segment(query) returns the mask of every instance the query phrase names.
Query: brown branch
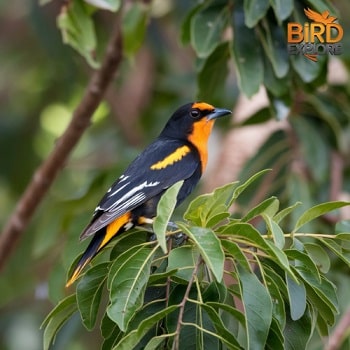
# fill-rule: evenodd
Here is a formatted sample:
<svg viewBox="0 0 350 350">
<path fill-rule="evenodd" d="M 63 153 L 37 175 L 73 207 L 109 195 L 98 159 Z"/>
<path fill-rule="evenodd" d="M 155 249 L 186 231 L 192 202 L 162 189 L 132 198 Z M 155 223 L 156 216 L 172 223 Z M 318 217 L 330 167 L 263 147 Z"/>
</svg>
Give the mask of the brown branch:
<svg viewBox="0 0 350 350">
<path fill-rule="evenodd" d="M 4 228 L 0 238 L 0 269 L 4 267 L 6 261 L 24 232 L 32 216 L 57 175 L 65 163 L 68 157 L 84 132 L 91 122 L 91 117 L 101 101 L 108 86 L 112 80 L 116 71 L 119 66 L 122 59 L 122 39 L 119 22 L 118 19 L 109 43 L 100 69 L 94 72 L 84 94 L 80 103 L 75 110 L 70 123 L 65 131 L 57 141 L 54 148 L 48 157 L 35 172 L 31 180 Z"/>
<path fill-rule="evenodd" d="M 348 333 L 350 330 L 350 309 L 347 310 L 347 311 L 342 317 L 338 323 L 332 334 L 330 334 L 328 341 L 328 345 L 324 348 L 327 350 L 335 350 L 339 349 Z"/>
</svg>

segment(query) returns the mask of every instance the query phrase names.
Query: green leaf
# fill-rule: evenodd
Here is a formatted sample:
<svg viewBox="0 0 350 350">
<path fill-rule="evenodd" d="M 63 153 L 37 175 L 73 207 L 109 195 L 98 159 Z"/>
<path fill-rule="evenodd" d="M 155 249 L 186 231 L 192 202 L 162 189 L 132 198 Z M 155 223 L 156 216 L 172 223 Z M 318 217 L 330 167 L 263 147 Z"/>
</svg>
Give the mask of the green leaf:
<svg viewBox="0 0 350 350">
<path fill-rule="evenodd" d="M 172 215 L 176 205 L 177 201 L 177 196 L 183 184 L 183 181 L 179 181 L 168 189 L 166 191 L 162 196 L 158 203 L 157 208 L 157 215 L 154 219 L 153 224 L 153 229 L 161 248 L 166 255 L 167 251 L 166 233 L 169 221 Z"/>
<path fill-rule="evenodd" d="M 43 346 L 44 350 L 48 350 L 50 347 L 50 345 L 54 343 L 57 334 L 67 320 L 71 317 L 73 313 L 77 311 L 76 296 L 74 294 L 67 297 L 60 302 L 49 314 L 42 323 L 41 328 L 45 327 L 43 339 Z"/>
<path fill-rule="evenodd" d="M 63 38 L 63 42 L 70 45 L 82 55 L 93 68 L 99 68 L 99 63 L 95 60 L 96 40 L 96 36 L 93 22 L 90 14 L 83 0 L 76 0 L 71 2 L 62 10 L 57 19 L 57 24 L 61 32 Z"/>
<path fill-rule="evenodd" d="M 270 0 L 271 5 L 274 11 L 276 17 L 279 23 L 280 24 L 291 15 L 292 12 L 294 7 L 294 1 L 292 0 Z"/>
<path fill-rule="evenodd" d="M 320 204 L 317 205 L 309 209 L 302 214 L 295 225 L 293 232 L 296 232 L 300 227 L 320 216 L 345 206 L 349 206 L 350 202 L 339 201 L 335 201 L 333 202 L 328 202 Z"/>
<path fill-rule="evenodd" d="M 171 306 L 167 307 L 145 319 L 140 323 L 138 327 L 130 332 L 123 338 L 121 340 L 112 350 L 127 350 L 134 349 L 135 347 L 140 341 L 143 337 L 155 324 L 163 319 L 168 315 L 176 310 L 178 307 L 176 304 Z"/>
<path fill-rule="evenodd" d="M 306 303 L 306 290 L 304 284 L 302 283 L 297 284 L 287 275 L 286 274 L 286 278 L 288 294 L 289 299 L 290 311 L 291 317 L 293 321 L 299 320 L 304 314 L 306 309 L 307 304 Z"/>
<path fill-rule="evenodd" d="M 249 97 L 257 93 L 263 81 L 264 73 L 264 68 L 260 43 L 253 29 L 247 28 L 245 24 L 245 16 L 242 8 L 239 4 L 235 5 L 235 10 L 233 16 L 233 26 L 234 36 L 232 48 L 233 50 L 233 57 L 235 61 L 235 66 L 237 73 L 239 87 L 243 93 Z"/>
<path fill-rule="evenodd" d="M 175 249 L 172 249 L 169 253 L 167 271 L 177 269 L 175 276 L 181 279 L 188 282 L 191 278 L 195 264 L 198 258 L 199 253 L 197 249 L 196 249 L 191 246 L 182 246 Z"/>
<path fill-rule="evenodd" d="M 84 0 L 85 2 L 94 6 L 100 9 L 108 10 L 114 12 L 118 11 L 119 7 L 120 9 L 121 1 L 119 0 Z"/>
<path fill-rule="evenodd" d="M 193 16 L 191 23 L 191 43 L 199 58 L 206 58 L 211 54 L 220 41 L 222 33 L 228 23 L 229 11 L 226 1 L 220 0 L 219 1 L 209 2 L 209 5 L 198 10 Z"/>
<path fill-rule="evenodd" d="M 239 127 L 246 126 L 260 124 L 264 123 L 272 118 L 270 110 L 268 107 L 265 107 L 256 112 L 249 117 L 241 121 L 236 124 L 233 125 Z"/>
<path fill-rule="evenodd" d="M 181 39 L 181 43 L 184 45 L 189 44 L 191 41 L 191 24 L 194 16 L 200 9 L 204 7 L 203 4 L 204 3 L 200 3 L 195 6 L 186 14 L 185 18 L 182 23 L 181 29 L 181 33 L 180 37 Z"/>
<path fill-rule="evenodd" d="M 224 344 L 230 349 L 237 349 L 237 350 L 241 349 L 241 347 L 238 342 L 237 340 L 231 332 L 226 328 L 219 315 L 212 306 L 211 306 L 207 304 L 201 304 L 200 307 L 204 309 L 209 316 L 212 321 L 216 331 L 216 333 L 218 337 L 222 344 Z"/>
<path fill-rule="evenodd" d="M 232 198 L 229 204 L 231 206 L 236 199 L 240 196 L 242 192 L 254 182 L 260 178 L 268 172 L 272 171 L 269 169 L 265 169 L 258 172 L 252 176 L 242 184 L 236 187 L 233 193 Z"/>
<path fill-rule="evenodd" d="M 329 270 L 331 265 L 329 256 L 323 248 L 318 244 L 312 243 L 306 243 L 308 242 L 304 243 L 304 247 L 306 251 L 315 264 L 319 269 L 322 273 L 327 273 Z"/>
<path fill-rule="evenodd" d="M 147 6 L 142 2 L 132 2 L 130 7 L 125 14 L 122 21 L 123 47 L 123 51 L 126 55 L 130 57 L 134 55 L 140 47 L 143 42 L 146 31 L 149 10 L 149 6 Z"/>
<path fill-rule="evenodd" d="M 262 216 L 264 220 L 265 221 L 269 231 L 273 238 L 275 244 L 279 249 L 283 249 L 283 248 L 285 244 L 285 240 L 284 233 L 281 228 L 271 217 L 264 213 Z"/>
<path fill-rule="evenodd" d="M 270 5 L 269 4 L 269 0 L 245 0 L 244 2 L 245 22 L 246 26 L 250 28 L 252 28 L 257 25 L 260 19 L 264 18 Z"/>
<path fill-rule="evenodd" d="M 95 324 L 101 299 L 103 287 L 105 281 L 107 277 L 109 263 L 102 263 L 93 267 L 86 272 L 83 277 L 79 282 L 77 286 L 76 295 L 78 308 L 84 325 L 89 331 L 93 328 Z"/>
<path fill-rule="evenodd" d="M 314 62 L 310 60 L 303 55 L 291 55 L 290 58 L 292 66 L 300 78 L 304 83 L 309 83 L 313 82 L 316 78 L 320 78 L 322 74 L 325 75 L 326 69 L 324 69 L 325 64 L 327 59 L 326 55 L 317 55 L 318 62 Z"/>
<path fill-rule="evenodd" d="M 225 250 L 226 252 L 227 250 L 227 255 L 229 255 L 243 267 L 249 271 L 251 271 L 251 267 L 247 258 L 240 248 L 235 242 L 228 240 L 222 239 L 221 242 L 222 245 Z"/>
<path fill-rule="evenodd" d="M 267 199 L 260 203 L 249 211 L 240 221 L 247 222 L 256 217 L 260 215 L 265 213 L 269 216 L 271 217 L 278 211 L 279 205 L 279 201 L 276 197 L 272 197 Z"/>
<path fill-rule="evenodd" d="M 266 20 L 263 27 L 264 31 L 262 29 L 260 32 L 260 39 L 266 55 L 270 61 L 273 68 L 275 74 L 277 78 L 281 78 L 285 77 L 288 73 L 289 69 L 289 60 L 287 52 L 287 45 L 284 32 L 282 28 L 274 23 Z"/>
<path fill-rule="evenodd" d="M 144 350 L 156 350 L 164 348 L 165 347 L 160 345 L 165 342 L 168 338 L 172 337 L 174 335 L 165 334 L 163 334 L 152 338 L 147 344 L 144 348 Z"/>
<path fill-rule="evenodd" d="M 216 223 L 218 216 L 223 217 L 227 216 L 227 211 L 231 204 L 231 200 L 235 187 L 237 187 L 237 182 L 233 182 L 225 185 L 214 190 L 212 193 L 199 196 L 192 201 L 188 207 L 184 215 L 184 218 L 189 221 L 198 226 L 206 227 L 209 222 Z"/>
<path fill-rule="evenodd" d="M 318 238 L 316 239 L 318 239 L 328 248 L 340 259 L 350 267 L 350 253 L 349 251 L 345 251 L 343 250 L 341 245 L 339 245 L 334 239 L 330 239 L 322 238 L 324 239 Z"/>
<path fill-rule="evenodd" d="M 213 100 L 218 99 L 222 96 L 224 92 L 225 82 L 229 71 L 228 64 L 230 53 L 229 42 L 225 42 L 218 45 L 205 61 L 204 65 L 200 71 L 197 76 L 198 86 L 199 92 L 198 90 L 197 99 L 200 100 Z"/>
<path fill-rule="evenodd" d="M 136 246 L 118 257 L 111 267 L 109 277 L 110 283 L 108 284 L 110 291 L 110 304 L 107 309 L 108 316 L 116 323 L 122 331 L 125 331 L 128 324 L 135 313 L 143 304 L 143 298 L 150 273 L 150 270 L 153 256 L 158 246 L 157 246 L 152 250 L 145 246 Z"/>
<path fill-rule="evenodd" d="M 286 321 L 285 301 L 284 301 L 281 290 L 281 285 L 276 282 L 270 275 L 265 273 L 264 269 L 264 273 L 266 281 L 266 286 L 271 296 L 272 303 L 273 309 L 272 314 L 274 319 L 278 320 L 278 323 L 282 329 L 284 328 Z M 281 282 L 284 284 L 281 278 Z"/>
<path fill-rule="evenodd" d="M 241 288 L 241 295 L 246 317 L 246 324 L 248 339 L 247 349 L 263 349 L 267 339 L 272 319 L 272 302 L 269 294 L 265 288 L 258 279 L 255 274 L 251 273 L 244 269 L 238 266 L 237 270 L 239 275 L 239 280 Z"/>
<path fill-rule="evenodd" d="M 292 319 L 287 319 L 287 324 L 284 330 L 284 337 L 285 341 L 284 348 L 286 350 L 293 350 L 308 349 L 307 345 L 309 341 L 312 334 L 312 324 L 310 316 L 308 312 L 305 312 L 303 317 L 295 321 L 291 320 Z"/>
<path fill-rule="evenodd" d="M 307 117 L 299 117 L 295 118 L 291 118 L 291 123 L 297 135 L 302 152 L 309 169 L 312 174 L 314 179 L 319 182 L 324 182 L 328 178 L 330 165 L 330 154 L 331 150 L 322 134 L 315 123 L 309 121 Z"/>
<path fill-rule="evenodd" d="M 302 204 L 301 202 L 296 202 L 296 203 L 286 208 L 285 208 L 276 214 L 273 218 L 276 223 L 279 223 L 281 221 L 288 215 L 298 206 Z"/>
<path fill-rule="evenodd" d="M 225 256 L 219 240 L 216 235 L 211 229 L 199 227 L 189 227 L 181 223 L 177 223 L 182 230 L 190 239 L 194 241 L 196 246 L 199 250 L 203 259 L 207 265 L 214 275 L 217 281 L 220 282 L 223 277 L 224 264 Z"/>
</svg>

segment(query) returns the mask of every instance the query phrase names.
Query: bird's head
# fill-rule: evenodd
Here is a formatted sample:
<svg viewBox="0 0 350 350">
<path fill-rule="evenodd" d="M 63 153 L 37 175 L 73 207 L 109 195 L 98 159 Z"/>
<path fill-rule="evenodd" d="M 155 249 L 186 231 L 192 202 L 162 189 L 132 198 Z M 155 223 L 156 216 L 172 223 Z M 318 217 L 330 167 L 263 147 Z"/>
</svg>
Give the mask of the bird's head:
<svg viewBox="0 0 350 350">
<path fill-rule="evenodd" d="M 176 110 L 167 123 L 160 135 L 160 137 L 167 137 L 181 139 L 191 140 L 191 138 L 202 139 L 206 142 L 216 119 L 227 115 L 231 114 L 231 111 L 227 109 L 217 108 L 205 102 L 193 102 L 191 103 L 187 103 Z"/>
</svg>

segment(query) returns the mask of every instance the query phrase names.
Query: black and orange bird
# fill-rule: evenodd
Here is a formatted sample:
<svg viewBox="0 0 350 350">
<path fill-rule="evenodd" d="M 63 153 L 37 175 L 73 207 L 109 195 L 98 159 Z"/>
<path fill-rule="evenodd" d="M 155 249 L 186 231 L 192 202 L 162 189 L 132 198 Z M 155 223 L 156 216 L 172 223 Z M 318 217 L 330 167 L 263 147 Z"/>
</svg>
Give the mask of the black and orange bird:
<svg viewBox="0 0 350 350">
<path fill-rule="evenodd" d="M 216 108 L 205 102 L 187 103 L 175 111 L 156 140 L 147 147 L 129 166 L 125 171 L 108 190 L 96 207 L 91 221 L 79 238 L 84 239 L 92 235 L 92 239 L 79 261 L 66 285 L 71 285 L 79 276 L 84 268 L 113 238 L 135 226 L 152 223 L 152 219 L 156 216 L 157 205 L 161 197 L 168 188 L 179 181 L 184 181 L 178 193 L 176 206 L 180 204 L 191 192 L 201 177 L 206 167 L 208 155 L 207 142 L 216 119 L 232 113 L 226 109 Z"/>
</svg>

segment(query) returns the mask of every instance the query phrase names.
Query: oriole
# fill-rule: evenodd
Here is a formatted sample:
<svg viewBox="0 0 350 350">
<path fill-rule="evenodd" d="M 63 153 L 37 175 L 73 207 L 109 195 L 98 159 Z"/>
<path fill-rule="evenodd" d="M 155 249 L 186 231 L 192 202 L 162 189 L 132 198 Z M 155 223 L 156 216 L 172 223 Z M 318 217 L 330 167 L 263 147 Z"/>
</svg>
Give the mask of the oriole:
<svg viewBox="0 0 350 350">
<path fill-rule="evenodd" d="M 180 180 L 185 180 L 178 194 L 176 206 L 180 204 L 191 192 L 198 182 L 206 167 L 208 155 L 207 148 L 208 139 L 216 118 L 231 114 L 230 110 L 217 108 L 204 102 L 187 103 L 175 111 L 156 140 L 147 147 L 129 166 L 125 171 L 108 190 L 96 207 L 91 221 L 81 234 L 80 239 L 84 239 L 88 237 L 94 236 L 77 264 L 73 273 L 65 286 L 71 285 L 79 276 L 86 265 L 115 237 L 121 233 L 137 225 L 152 223 L 152 219 L 156 214 L 157 204 L 165 190 Z"/>
</svg>

